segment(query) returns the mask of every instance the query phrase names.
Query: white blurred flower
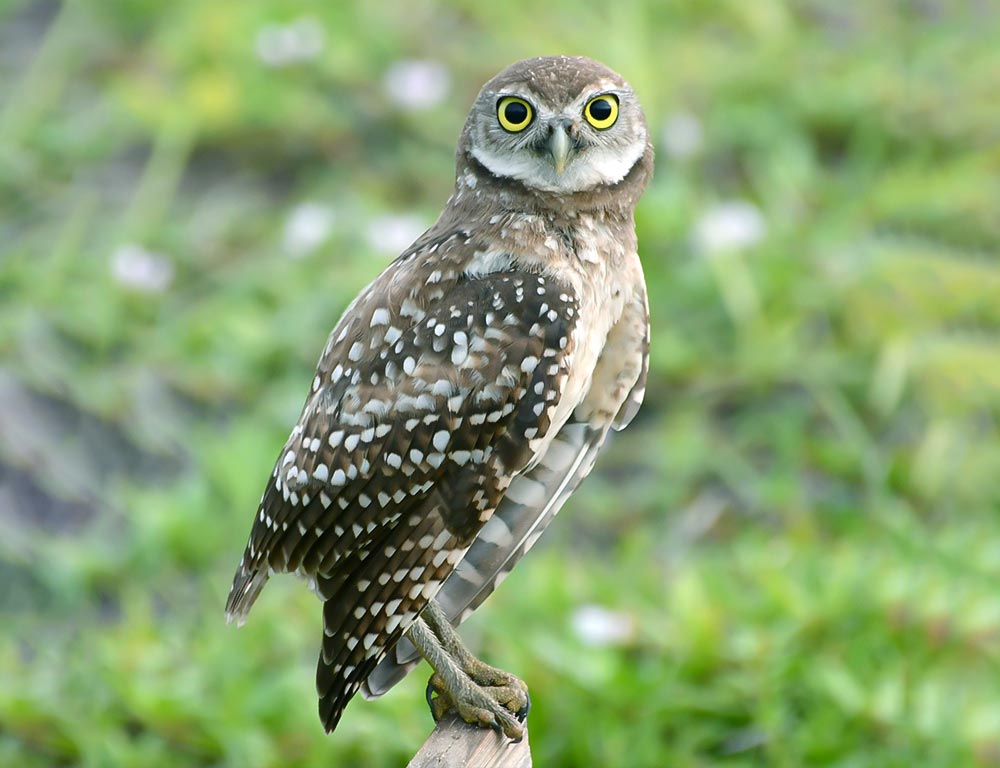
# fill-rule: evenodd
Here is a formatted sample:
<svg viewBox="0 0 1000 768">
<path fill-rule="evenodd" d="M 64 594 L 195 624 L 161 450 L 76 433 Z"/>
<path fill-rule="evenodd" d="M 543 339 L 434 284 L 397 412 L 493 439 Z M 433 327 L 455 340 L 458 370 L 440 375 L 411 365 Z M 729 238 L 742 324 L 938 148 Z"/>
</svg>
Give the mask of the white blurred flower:
<svg viewBox="0 0 1000 768">
<path fill-rule="evenodd" d="M 614 611 L 598 605 L 584 605 L 575 611 L 572 617 L 572 628 L 581 641 L 588 645 L 598 647 L 626 645 L 635 639 L 637 628 L 632 616 L 624 612 Z"/>
<path fill-rule="evenodd" d="M 286 25 L 274 24 L 267 24 L 258 32 L 255 43 L 255 51 L 258 58 L 267 65 L 273 67 L 287 66 L 316 58 L 322 52 L 325 42 L 324 32 L 319 22 L 312 16 L 303 16 Z"/>
<path fill-rule="evenodd" d="M 124 288 L 147 293 L 163 293 L 171 284 L 174 274 L 174 267 L 167 257 L 150 251 L 137 244 L 130 243 L 119 246 L 111 255 L 111 270 L 113 279 Z"/>
<path fill-rule="evenodd" d="M 440 104 L 447 96 L 450 85 L 450 76 L 447 70 L 441 63 L 430 60 L 401 60 L 394 63 L 385 74 L 383 84 L 390 99 L 399 107 L 412 110 L 423 110 Z"/>
<path fill-rule="evenodd" d="M 749 202 L 736 200 L 719 203 L 705 210 L 696 222 L 694 232 L 695 243 L 703 252 L 710 253 L 743 249 L 758 243 L 766 234 L 766 223 L 759 209 Z"/>
<path fill-rule="evenodd" d="M 284 250 L 292 257 L 300 257 L 309 254 L 326 241 L 333 231 L 336 221 L 336 214 L 330 206 L 314 202 L 304 202 L 293 208 L 285 221 L 282 240 Z"/>
<path fill-rule="evenodd" d="M 661 136 L 663 146 L 667 154 L 673 158 L 680 160 L 689 158 L 699 153 L 704 145 L 704 137 L 701 123 L 695 115 L 685 112 L 678 112 L 668 118 L 663 128 Z"/>
<path fill-rule="evenodd" d="M 426 224 L 419 216 L 405 214 L 403 215 L 387 215 L 376 217 L 369 222 L 366 231 L 366 238 L 370 246 L 375 250 L 395 256 L 399 254 L 412 244 L 427 228 Z"/>
</svg>

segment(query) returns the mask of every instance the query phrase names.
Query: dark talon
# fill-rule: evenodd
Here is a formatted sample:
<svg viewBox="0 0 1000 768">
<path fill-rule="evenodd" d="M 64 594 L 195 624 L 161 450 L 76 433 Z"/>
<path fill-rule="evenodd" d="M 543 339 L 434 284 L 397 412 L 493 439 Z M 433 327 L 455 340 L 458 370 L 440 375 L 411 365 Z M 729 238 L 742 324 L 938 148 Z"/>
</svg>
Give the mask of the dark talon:
<svg viewBox="0 0 1000 768">
<path fill-rule="evenodd" d="M 525 694 L 526 698 L 526 703 L 515 715 L 518 721 L 523 723 L 526 719 L 531 709 L 531 700 L 530 695 L 526 690 Z"/>
<path fill-rule="evenodd" d="M 425 698 L 427 703 L 430 708 L 432 705 L 434 691 L 431 680 L 429 678 L 425 691 Z"/>
<path fill-rule="evenodd" d="M 434 705 L 435 695 L 437 692 L 433 685 L 433 676 L 428 682 L 425 691 L 425 698 L 432 715 L 432 717 L 436 723 L 440 721 L 439 720 L 435 713 L 435 709 Z"/>
</svg>

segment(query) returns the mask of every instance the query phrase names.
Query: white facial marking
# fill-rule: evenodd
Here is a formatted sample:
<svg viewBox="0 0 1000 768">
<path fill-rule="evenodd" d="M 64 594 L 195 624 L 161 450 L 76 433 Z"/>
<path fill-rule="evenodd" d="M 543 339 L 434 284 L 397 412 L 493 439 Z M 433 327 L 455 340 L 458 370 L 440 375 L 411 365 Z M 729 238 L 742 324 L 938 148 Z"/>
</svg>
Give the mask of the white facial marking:
<svg viewBox="0 0 1000 768">
<path fill-rule="evenodd" d="M 557 175 L 548 160 L 528 153 L 515 155 L 482 147 L 473 147 L 472 155 L 494 175 L 516 179 L 535 189 L 551 192 L 580 192 L 602 185 L 615 185 L 624 178 L 643 154 L 645 147 L 645 141 L 636 141 L 620 151 L 611 148 L 595 147 L 586 150 L 584 154 L 571 159 L 562 175 Z"/>
</svg>

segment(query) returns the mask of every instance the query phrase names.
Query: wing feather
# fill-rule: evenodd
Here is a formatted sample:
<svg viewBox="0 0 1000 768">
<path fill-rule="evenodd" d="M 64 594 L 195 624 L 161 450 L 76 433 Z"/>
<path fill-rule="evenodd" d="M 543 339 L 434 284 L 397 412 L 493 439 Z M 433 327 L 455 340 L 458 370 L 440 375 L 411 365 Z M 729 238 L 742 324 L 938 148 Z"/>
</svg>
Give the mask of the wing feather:
<svg viewBox="0 0 1000 768">
<path fill-rule="evenodd" d="M 535 466 L 513 480 L 507 493 L 435 598 L 455 627 L 464 621 L 496 588 L 535 542 L 579 484 L 590 473 L 608 429 L 595 429 L 587 424 L 574 421 L 566 424 L 550 444 L 544 456 Z M 411 643 L 403 638 L 370 674 L 361 690 L 364 696 L 370 699 L 383 695 L 405 676 L 419 661 L 419 655 Z M 524 497 L 518 493 L 518 485 L 522 487 L 533 482 L 541 487 Z M 523 503 L 516 498 L 540 499 L 540 503 Z"/>
<path fill-rule="evenodd" d="M 418 255 L 402 257 L 358 298 L 332 333 L 299 421 L 279 456 L 263 497 L 226 606 L 229 617 L 243 620 L 271 572 L 296 571 L 314 581 L 324 603 L 324 638 L 317 674 L 321 716 L 328 731 L 335 727 L 343 708 L 424 607 L 438 593 L 494 511 L 511 481 L 535 458 L 532 441 L 546 439 L 572 359 L 575 300 L 569 288 L 549 278 L 517 271 L 467 277 L 459 269 L 428 272 Z M 412 273 L 403 281 L 400 270 Z"/>
<path fill-rule="evenodd" d="M 531 547 L 592 468 L 611 428 L 623 429 L 634 416 L 642 402 L 648 368 L 649 333 L 648 304 L 644 293 L 635 297 L 622 319 L 609 333 L 606 349 L 592 382 L 593 396 L 588 396 L 579 411 L 564 424 L 532 466 L 514 479 L 491 519 L 484 527 L 435 598 L 454 626 L 458 626 L 494 591 Z M 416 650 L 404 637 L 369 675 L 361 690 L 365 698 L 375 698 L 385 693 L 404 677 L 420 660 Z M 637 350 L 623 341 L 637 336 L 643 340 Z"/>
</svg>

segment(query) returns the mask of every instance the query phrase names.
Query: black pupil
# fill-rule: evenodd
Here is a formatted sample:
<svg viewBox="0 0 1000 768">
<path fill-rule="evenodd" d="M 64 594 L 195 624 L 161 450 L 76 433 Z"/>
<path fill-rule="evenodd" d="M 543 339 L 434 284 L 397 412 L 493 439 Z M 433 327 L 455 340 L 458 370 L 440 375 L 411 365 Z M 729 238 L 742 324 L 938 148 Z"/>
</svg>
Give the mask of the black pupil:
<svg viewBox="0 0 1000 768">
<path fill-rule="evenodd" d="M 602 98 L 591 103 L 590 108 L 590 113 L 593 118 L 598 121 L 603 121 L 611 117 L 612 113 L 612 106 L 608 100 Z"/>
<path fill-rule="evenodd" d="M 507 121 L 514 125 L 519 125 L 527 120 L 528 116 L 528 108 L 523 104 L 519 102 L 510 102 L 504 108 L 504 114 Z"/>
</svg>

